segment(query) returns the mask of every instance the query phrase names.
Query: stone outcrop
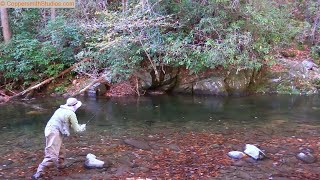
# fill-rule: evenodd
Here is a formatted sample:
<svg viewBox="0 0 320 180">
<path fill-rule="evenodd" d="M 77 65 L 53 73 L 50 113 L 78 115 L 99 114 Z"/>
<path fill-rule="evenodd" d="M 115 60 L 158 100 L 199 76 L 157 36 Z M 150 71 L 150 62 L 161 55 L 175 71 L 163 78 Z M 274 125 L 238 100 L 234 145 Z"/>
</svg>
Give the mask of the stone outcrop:
<svg viewBox="0 0 320 180">
<path fill-rule="evenodd" d="M 145 71 L 138 72 L 139 82 L 139 87 L 143 90 L 153 90 L 177 93 L 200 95 L 217 95 L 221 96 L 234 95 L 244 95 L 248 94 L 252 86 L 256 81 L 255 79 L 256 71 L 252 70 L 242 69 L 244 70 L 226 70 L 222 68 L 212 69 L 208 69 L 198 74 L 192 73 L 188 70 L 183 68 L 167 68 L 160 72 L 160 81 L 157 81 L 155 77 L 154 72 L 149 73 Z"/>
<path fill-rule="evenodd" d="M 216 69 L 208 70 L 201 73 L 197 75 L 187 75 L 191 73 L 180 72 L 177 85 L 174 88 L 173 92 L 178 93 L 191 93 L 197 95 L 220 95 L 224 96 L 231 95 L 245 95 L 250 93 L 253 86 L 257 83 L 256 76 L 258 74 L 256 71 L 247 69 L 239 70 L 234 69 L 230 70 L 226 70 L 221 68 Z"/>
<path fill-rule="evenodd" d="M 275 71 L 268 70 L 263 78 L 264 83 L 260 91 L 266 93 L 289 94 L 317 94 L 320 83 L 320 72 L 318 66 L 310 60 L 303 60 L 302 62 L 298 61 L 293 61 L 286 59 L 279 59 L 278 62 L 281 67 L 281 70 Z"/>
<path fill-rule="evenodd" d="M 229 95 L 242 96 L 257 93 L 299 94 L 317 94 L 320 87 L 320 73 L 318 65 L 309 59 L 301 61 L 294 61 L 282 58 L 277 60 L 277 65 L 282 68 L 276 70 L 269 67 L 265 66 L 258 70 L 248 69 L 225 69 L 222 67 L 204 70 L 198 73 L 194 73 L 182 67 L 172 67 L 166 66 L 157 68 L 159 75 L 159 79 L 157 79 L 153 70 L 149 72 L 143 69 L 134 74 L 137 77 L 139 90 L 148 94 L 179 93 L 185 94 L 202 95 L 231 96 Z"/>
<path fill-rule="evenodd" d="M 193 88 L 192 90 L 194 94 L 205 95 L 228 95 L 227 88 L 227 86 L 225 82 L 223 77 L 210 77 L 210 78 L 202 80 L 199 81 L 194 83 Z"/>
</svg>

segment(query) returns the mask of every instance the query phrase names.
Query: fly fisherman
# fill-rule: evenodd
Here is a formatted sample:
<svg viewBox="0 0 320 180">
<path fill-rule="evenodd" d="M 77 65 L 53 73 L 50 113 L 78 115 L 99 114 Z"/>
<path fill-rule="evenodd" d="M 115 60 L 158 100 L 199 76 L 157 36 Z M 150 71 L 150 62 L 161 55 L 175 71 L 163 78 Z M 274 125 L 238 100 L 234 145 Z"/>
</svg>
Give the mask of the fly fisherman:
<svg viewBox="0 0 320 180">
<path fill-rule="evenodd" d="M 64 164 L 65 148 L 62 141 L 62 136 L 70 136 L 70 126 L 76 132 L 82 132 L 86 130 L 86 124 L 79 124 L 75 113 L 75 111 L 83 104 L 75 98 L 68 98 L 65 105 L 61 105 L 59 109 L 58 108 L 48 122 L 45 128 L 45 136 L 46 140 L 45 155 L 44 159 L 41 164 L 38 165 L 37 171 L 32 177 L 32 179 L 37 179 L 43 176 L 45 171 L 50 167 L 54 167 L 55 165 L 58 169 L 66 167 Z"/>
</svg>

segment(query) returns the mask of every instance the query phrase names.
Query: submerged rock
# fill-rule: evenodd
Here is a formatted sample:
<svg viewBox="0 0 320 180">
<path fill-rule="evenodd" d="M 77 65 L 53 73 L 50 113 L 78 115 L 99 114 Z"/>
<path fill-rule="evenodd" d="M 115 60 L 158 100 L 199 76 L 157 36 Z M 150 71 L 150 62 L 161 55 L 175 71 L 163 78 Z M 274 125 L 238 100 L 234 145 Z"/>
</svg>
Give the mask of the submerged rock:
<svg viewBox="0 0 320 180">
<path fill-rule="evenodd" d="M 134 147 L 137 148 L 145 150 L 150 150 L 151 148 L 149 144 L 145 142 L 136 140 L 134 139 L 128 139 L 124 140 L 125 143 Z"/>
<path fill-rule="evenodd" d="M 239 161 L 235 161 L 231 164 L 234 166 L 240 167 L 247 166 L 248 166 L 248 163 L 246 161 L 242 160 L 237 160 Z"/>
<path fill-rule="evenodd" d="M 230 151 L 230 153 L 229 151 L 227 155 L 232 158 L 235 159 L 240 159 L 246 156 L 246 154 L 240 151 Z"/>
<path fill-rule="evenodd" d="M 3 159 L 1 163 L 0 161 L 0 166 L 5 167 L 10 165 L 14 163 L 12 160 L 8 160 L 4 159 L 4 161 Z"/>
<path fill-rule="evenodd" d="M 296 155 L 298 156 L 295 157 L 298 157 L 296 158 L 306 163 L 314 163 L 316 161 L 316 157 L 314 157 L 311 153 L 307 152 L 302 152 Z"/>
<path fill-rule="evenodd" d="M 175 144 L 170 144 L 169 147 L 171 149 L 178 152 L 179 151 L 181 150 L 179 146 Z"/>
<path fill-rule="evenodd" d="M 27 114 L 25 115 L 39 115 L 44 113 L 46 112 L 40 111 L 29 111 L 25 113 Z"/>
</svg>

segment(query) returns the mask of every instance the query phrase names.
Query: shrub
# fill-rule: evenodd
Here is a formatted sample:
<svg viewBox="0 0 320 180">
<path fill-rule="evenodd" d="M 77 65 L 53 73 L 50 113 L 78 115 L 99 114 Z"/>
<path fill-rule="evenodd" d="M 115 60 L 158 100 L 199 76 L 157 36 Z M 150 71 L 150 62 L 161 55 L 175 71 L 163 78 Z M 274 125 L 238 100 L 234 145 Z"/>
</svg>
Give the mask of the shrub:
<svg viewBox="0 0 320 180">
<path fill-rule="evenodd" d="M 83 41 L 78 26 L 70 24 L 66 24 L 66 21 L 62 18 L 57 18 L 56 22 L 50 22 L 46 28 L 41 33 L 43 36 L 40 41 L 31 34 L 26 32 L 23 32 L 14 36 L 13 37 L 9 44 L 1 44 L 0 49 L 1 56 L 0 57 L 0 71 L 9 82 L 22 82 L 23 86 L 27 86 L 33 81 L 38 81 L 56 75 L 66 67 L 70 66 L 75 62 L 74 55 L 74 51 L 82 45 Z"/>
</svg>

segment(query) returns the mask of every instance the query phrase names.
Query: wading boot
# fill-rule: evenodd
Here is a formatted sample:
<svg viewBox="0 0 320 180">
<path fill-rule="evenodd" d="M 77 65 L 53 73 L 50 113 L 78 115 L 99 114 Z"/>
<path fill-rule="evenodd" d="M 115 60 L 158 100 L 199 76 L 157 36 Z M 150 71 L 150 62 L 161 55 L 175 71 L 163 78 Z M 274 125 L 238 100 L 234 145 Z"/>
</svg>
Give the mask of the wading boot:
<svg viewBox="0 0 320 180">
<path fill-rule="evenodd" d="M 59 164 L 57 168 L 60 170 L 65 169 L 67 167 L 66 164 Z"/>
<path fill-rule="evenodd" d="M 33 180 L 37 180 L 42 178 L 43 177 L 43 173 L 37 172 L 31 177 L 32 179 Z"/>
</svg>

